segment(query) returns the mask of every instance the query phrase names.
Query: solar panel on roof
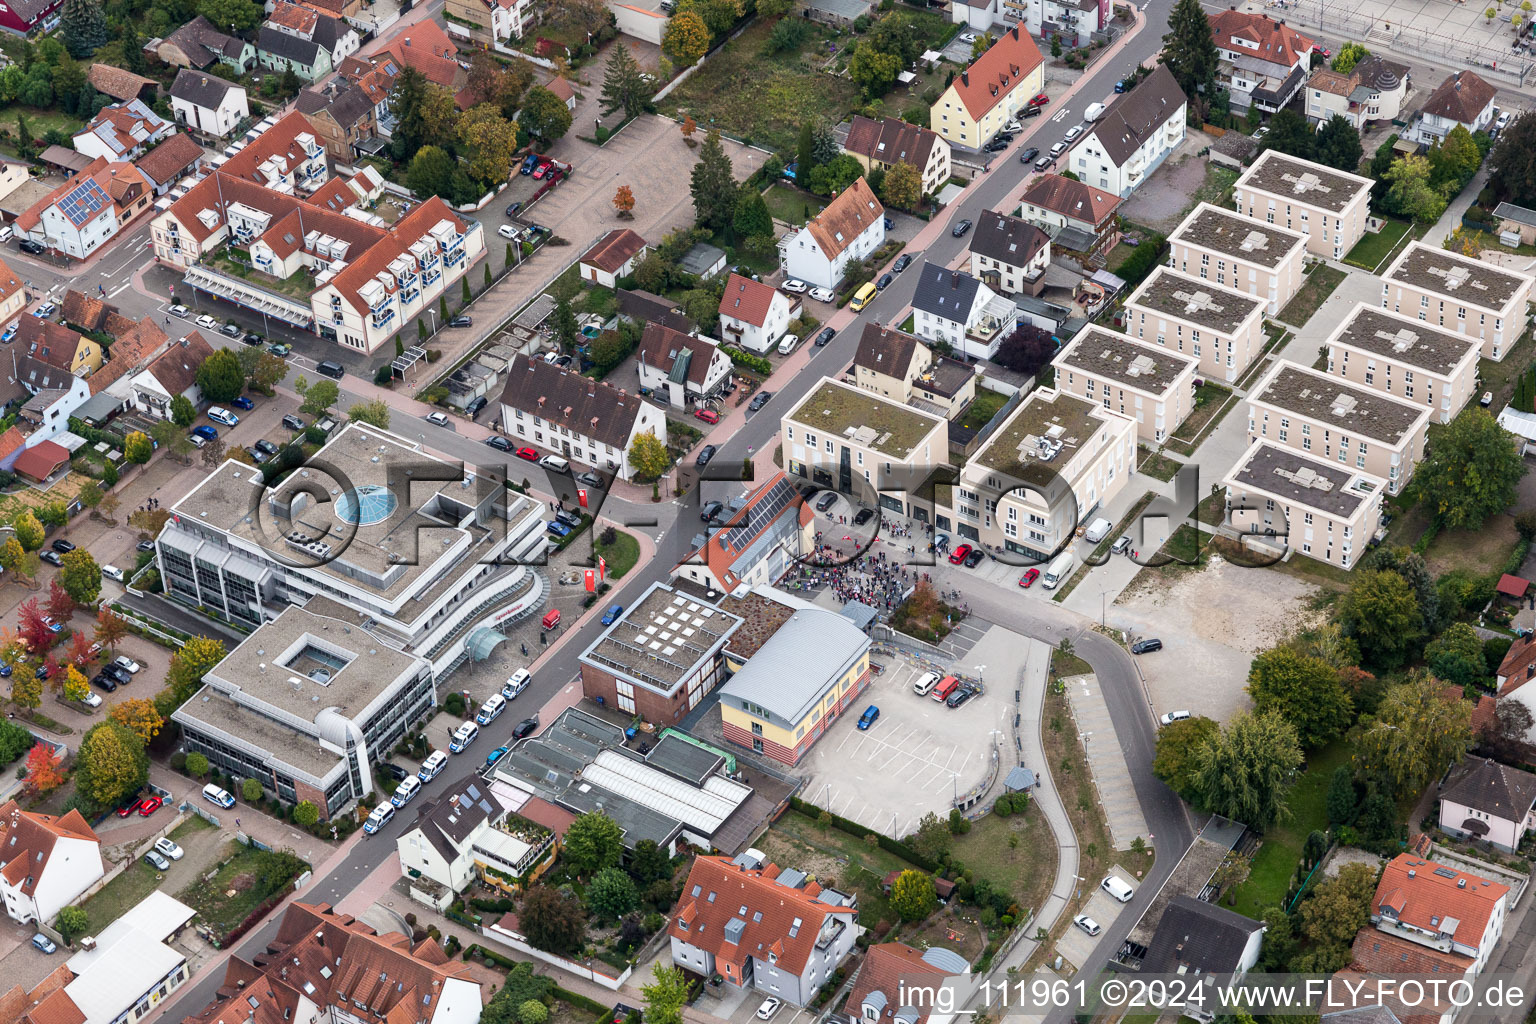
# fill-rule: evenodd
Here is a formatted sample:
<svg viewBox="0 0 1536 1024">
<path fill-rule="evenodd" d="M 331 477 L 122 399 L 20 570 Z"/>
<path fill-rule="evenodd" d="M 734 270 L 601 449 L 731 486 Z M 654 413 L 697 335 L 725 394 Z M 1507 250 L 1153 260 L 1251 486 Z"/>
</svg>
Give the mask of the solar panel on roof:
<svg viewBox="0 0 1536 1024">
<path fill-rule="evenodd" d="M 750 540 L 753 532 L 752 522 L 769 523 L 793 499 L 797 492 L 785 478 L 775 483 L 766 495 L 754 505 L 746 515 L 742 524 L 731 528 L 726 531 L 721 542 L 727 546 L 737 550 Z"/>
<path fill-rule="evenodd" d="M 69 192 L 58 204 L 62 212 L 77 226 L 85 224 L 104 208 L 110 201 L 96 182 L 88 179 Z"/>
</svg>

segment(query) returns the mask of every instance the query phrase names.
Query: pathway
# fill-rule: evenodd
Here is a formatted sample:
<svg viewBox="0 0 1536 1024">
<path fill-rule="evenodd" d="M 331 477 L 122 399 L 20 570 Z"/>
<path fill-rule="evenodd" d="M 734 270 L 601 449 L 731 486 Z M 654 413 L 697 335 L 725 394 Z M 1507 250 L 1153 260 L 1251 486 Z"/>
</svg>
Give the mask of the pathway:
<svg viewBox="0 0 1536 1024">
<path fill-rule="evenodd" d="M 1076 723 L 1115 849 L 1126 850 L 1135 838 L 1146 838 L 1149 830 L 1136 796 L 1115 729 L 1095 675 L 1085 674 L 1066 678 L 1064 682 Z"/>
</svg>

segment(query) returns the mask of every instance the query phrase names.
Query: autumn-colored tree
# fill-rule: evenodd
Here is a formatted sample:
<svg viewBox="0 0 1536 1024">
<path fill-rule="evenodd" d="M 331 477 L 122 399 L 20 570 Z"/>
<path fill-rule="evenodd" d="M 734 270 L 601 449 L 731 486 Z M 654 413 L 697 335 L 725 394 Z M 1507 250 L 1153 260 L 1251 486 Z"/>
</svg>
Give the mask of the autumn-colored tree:
<svg viewBox="0 0 1536 1024">
<path fill-rule="evenodd" d="M 98 653 L 92 651 L 93 641 L 84 631 L 77 631 L 72 634 L 70 642 L 65 655 L 66 662 L 82 671 L 88 671 L 89 667 L 98 659 Z"/>
<path fill-rule="evenodd" d="M 94 514 L 109 524 L 116 525 L 117 521 L 115 514 L 121 503 L 120 499 L 115 493 L 107 492 L 104 496 Z"/>
<path fill-rule="evenodd" d="M 35 551 L 41 547 L 45 539 L 45 534 L 41 523 L 29 509 L 20 513 L 13 521 L 12 525 L 15 532 L 15 536 L 25 551 Z"/>
<path fill-rule="evenodd" d="M 161 731 L 164 721 L 152 700 L 141 698 L 131 698 L 115 704 L 109 711 L 109 718 L 119 723 L 137 736 L 147 745 Z"/>
<path fill-rule="evenodd" d="M 89 693 L 89 685 L 85 676 L 81 671 L 72 665 L 63 668 L 62 681 L 62 692 L 65 700 L 82 701 Z"/>
<path fill-rule="evenodd" d="M 691 115 L 685 114 L 684 118 L 680 126 L 681 133 L 685 141 L 690 145 L 694 144 L 693 136 L 697 129 L 697 122 Z"/>
<path fill-rule="evenodd" d="M 67 623 L 72 616 L 77 607 L 77 602 L 60 583 L 56 577 L 51 581 L 45 613 L 57 623 Z"/>
<path fill-rule="evenodd" d="M 109 608 L 102 608 L 98 613 L 93 637 L 104 649 L 113 650 L 128 633 L 127 622 Z"/>
<path fill-rule="evenodd" d="M 64 668 L 55 655 L 51 653 L 44 659 L 44 667 L 46 671 L 48 687 L 56 693 L 60 692 L 66 679 Z"/>
<path fill-rule="evenodd" d="M 692 65 L 705 55 L 709 48 L 712 38 L 711 33 L 703 18 L 694 10 L 683 10 L 673 15 L 664 31 L 661 43 L 663 52 L 679 66 Z"/>
<path fill-rule="evenodd" d="M 217 640 L 202 636 L 189 639 L 179 652 L 172 657 L 167 678 L 167 682 L 180 703 L 188 699 L 201 683 L 203 676 L 223 659 L 227 652 L 223 643 Z"/>
<path fill-rule="evenodd" d="M 20 707 L 34 709 L 40 706 L 42 694 L 41 681 L 37 679 L 35 671 L 31 665 L 25 662 L 21 662 L 14 665 L 11 681 L 11 700 Z"/>
<path fill-rule="evenodd" d="M 10 536 L 0 546 L 0 568 L 12 573 L 20 571 L 24 562 L 26 553 L 15 536 Z"/>
<path fill-rule="evenodd" d="M 93 605 L 100 596 L 102 582 L 101 568 L 86 548 L 77 548 L 62 555 L 60 571 L 54 582 L 59 585 L 79 604 Z"/>
<path fill-rule="evenodd" d="M 613 206 L 621 217 L 630 218 L 635 205 L 635 200 L 631 187 L 622 183 L 618 188 L 612 201 Z"/>
<path fill-rule="evenodd" d="M 153 510 L 137 510 L 129 516 L 129 525 L 134 527 L 148 534 L 152 537 L 157 537 L 170 517 L 170 512 L 164 508 Z"/>
<path fill-rule="evenodd" d="M 94 726 L 83 737 L 78 748 L 75 779 L 77 791 L 89 801 L 102 808 L 113 807 L 143 786 L 148 776 L 148 759 L 142 742 L 124 726 L 109 719 Z"/>
<path fill-rule="evenodd" d="M 51 648 L 55 636 L 43 620 L 43 613 L 36 598 L 31 598 L 18 609 L 18 626 L 20 636 L 30 652 L 40 652 Z"/>
<path fill-rule="evenodd" d="M 34 796 L 43 795 L 57 788 L 65 781 L 66 776 L 62 769 L 63 756 L 47 744 L 37 743 L 31 748 L 25 760 L 26 776 L 24 785 L 27 793 Z"/>
<path fill-rule="evenodd" d="M 126 436 L 124 444 L 124 456 L 131 464 L 146 464 L 153 455 L 153 443 L 151 438 L 146 434 L 140 431 L 133 431 Z"/>
</svg>

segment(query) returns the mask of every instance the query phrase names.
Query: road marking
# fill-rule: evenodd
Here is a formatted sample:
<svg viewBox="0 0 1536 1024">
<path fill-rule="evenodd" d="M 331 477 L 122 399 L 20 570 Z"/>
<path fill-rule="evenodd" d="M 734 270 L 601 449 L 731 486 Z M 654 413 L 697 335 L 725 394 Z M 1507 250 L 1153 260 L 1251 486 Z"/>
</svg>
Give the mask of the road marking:
<svg viewBox="0 0 1536 1024">
<path fill-rule="evenodd" d="M 108 297 L 114 297 L 131 286 L 131 280 L 120 285 L 112 291 L 108 293 Z"/>
<path fill-rule="evenodd" d="M 1049 119 L 1053 122 L 1061 122 L 1066 117 L 1068 112 L 1064 109 L 1061 109 Z"/>
</svg>

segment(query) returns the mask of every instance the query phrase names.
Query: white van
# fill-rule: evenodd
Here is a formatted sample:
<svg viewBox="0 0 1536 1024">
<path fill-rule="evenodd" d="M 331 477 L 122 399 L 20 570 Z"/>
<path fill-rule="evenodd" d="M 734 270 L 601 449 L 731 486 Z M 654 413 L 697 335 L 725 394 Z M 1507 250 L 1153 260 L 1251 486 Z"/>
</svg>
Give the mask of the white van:
<svg viewBox="0 0 1536 1024">
<path fill-rule="evenodd" d="M 125 579 L 123 571 L 112 565 L 108 564 L 101 566 L 101 575 L 106 578 L 121 582 Z"/>
<path fill-rule="evenodd" d="M 15 233 L 14 228 L 10 225 L 6 225 L 0 228 L 0 242 L 8 241 L 12 239 Z"/>
<path fill-rule="evenodd" d="M 1099 119 L 1106 113 L 1107 109 L 1106 105 L 1102 103 L 1092 103 L 1086 110 L 1084 116 L 1084 121 L 1093 122 Z"/>
<path fill-rule="evenodd" d="M 800 340 L 798 336 L 793 334 L 787 334 L 781 341 L 778 346 L 778 352 L 782 355 L 787 355 L 793 352 Z"/>
<path fill-rule="evenodd" d="M 1090 523 L 1086 529 L 1084 537 L 1088 542 L 1096 544 L 1105 538 L 1113 527 L 1111 522 L 1103 518 L 1097 518 Z"/>
<path fill-rule="evenodd" d="M 391 803 L 397 807 L 403 807 L 423 788 L 423 782 L 418 777 L 409 777 L 402 781 L 391 798 Z"/>
<path fill-rule="evenodd" d="M 448 763 L 448 756 L 443 751 L 434 751 L 423 763 L 417 773 L 417 778 L 423 782 L 429 782 L 438 775 Z"/>
<path fill-rule="evenodd" d="M 929 672 L 918 678 L 913 686 L 913 692 L 920 696 L 927 696 L 932 690 L 940 678 L 937 673 Z"/>
<path fill-rule="evenodd" d="M 1125 881 L 1113 875 L 1104 878 L 1101 884 L 1101 889 L 1118 901 L 1127 904 L 1134 896 L 1134 891 Z"/>
<path fill-rule="evenodd" d="M 507 698 L 498 693 L 488 698 L 484 703 L 476 717 L 477 725 L 488 725 L 500 715 L 508 703 Z"/>
<path fill-rule="evenodd" d="M 501 695 L 509 700 L 515 699 L 531 682 L 531 673 L 526 669 L 520 669 L 508 678 L 501 691 Z"/>
<path fill-rule="evenodd" d="M 218 786 L 210 783 L 203 788 L 202 794 L 204 798 L 222 808 L 228 809 L 235 805 L 235 799 L 230 793 Z"/>
<path fill-rule="evenodd" d="M 478 726 L 473 722 L 464 722 L 454 733 L 450 743 L 450 752 L 457 754 L 463 752 L 478 736 Z"/>
<path fill-rule="evenodd" d="M 1053 589 L 1067 578 L 1071 573 L 1075 565 L 1075 559 L 1071 551 L 1064 551 L 1059 555 L 1048 565 L 1042 578 L 1043 586 L 1047 589 Z"/>
<path fill-rule="evenodd" d="M 219 406 L 215 406 L 207 410 L 207 414 L 208 418 L 232 427 L 238 425 L 240 419 L 235 414 Z"/>
<path fill-rule="evenodd" d="M 547 470 L 558 473 L 568 473 L 570 469 L 568 461 L 562 457 L 555 455 L 543 456 L 539 461 L 539 465 Z"/>
</svg>

